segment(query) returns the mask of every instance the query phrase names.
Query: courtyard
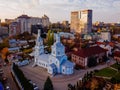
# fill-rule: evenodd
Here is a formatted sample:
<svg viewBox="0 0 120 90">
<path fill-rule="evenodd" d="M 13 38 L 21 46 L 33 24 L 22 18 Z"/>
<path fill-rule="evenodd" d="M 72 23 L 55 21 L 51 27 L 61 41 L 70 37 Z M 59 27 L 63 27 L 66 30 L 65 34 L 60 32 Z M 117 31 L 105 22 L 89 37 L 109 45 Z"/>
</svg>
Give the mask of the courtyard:
<svg viewBox="0 0 120 90">
<path fill-rule="evenodd" d="M 23 72 L 27 78 L 28 79 L 32 80 L 40 89 L 41 90 L 43 90 L 44 83 L 47 77 L 50 76 L 53 83 L 54 89 L 55 90 L 67 90 L 67 87 L 69 83 L 74 84 L 72 85 L 76 84 L 76 82 L 80 79 L 78 78 L 82 78 L 83 77 L 85 73 L 92 71 L 96 69 L 100 70 L 101 69 L 108 67 L 108 65 L 106 64 L 102 65 L 98 65 L 98 66 L 86 69 L 76 70 L 75 69 L 74 74 L 70 75 L 62 75 L 58 74 L 54 76 L 54 77 L 47 73 L 47 70 L 38 66 L 34 67 L 32 67 L 33 63 L 34 62 L 30 63 L 30 64 L 26 66 L 20 67 Z M 111 60 L 111 65 L 115 63 L 115 61 L 113 60 Z"/>
</svg>

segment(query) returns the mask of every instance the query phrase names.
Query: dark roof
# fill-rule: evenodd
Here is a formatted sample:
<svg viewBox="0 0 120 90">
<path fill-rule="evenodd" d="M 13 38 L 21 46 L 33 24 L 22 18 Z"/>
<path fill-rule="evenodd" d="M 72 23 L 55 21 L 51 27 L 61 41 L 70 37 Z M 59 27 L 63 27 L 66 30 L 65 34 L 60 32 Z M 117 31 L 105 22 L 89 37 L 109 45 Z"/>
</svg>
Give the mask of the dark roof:
<svg viewBox="0 0 120 90">
<path fill-rule="evenodd" d="M 114 54 L 114 56 L 120 57 L 120 51 L 115 51 Z"/>
<path fill-rule="evenodd" d="M 17 18 L 24 18 L 28 19 L 31 18 L 27 15 L 22 15 Z"/>
<path fill-rule="evenodd" d="M 83 58 L 88 57 L 93 56 L 93 55 L 102 53 L 108 51 L 98 46 L 93 46 L 95 47 L 90 47 L 81 49 L 78 51 L 73 52 L 73 54 L 77 55 L 81 57 L 85 57 Z"/>
</svg>

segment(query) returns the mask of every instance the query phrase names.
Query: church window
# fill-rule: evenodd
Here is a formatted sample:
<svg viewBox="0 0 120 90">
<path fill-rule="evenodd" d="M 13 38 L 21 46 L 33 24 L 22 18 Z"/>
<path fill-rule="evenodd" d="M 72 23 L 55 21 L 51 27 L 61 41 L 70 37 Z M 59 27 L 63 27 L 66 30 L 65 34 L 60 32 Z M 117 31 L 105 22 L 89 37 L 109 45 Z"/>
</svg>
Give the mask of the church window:
<svg viewBox="0 0 120 90">
<path fill-rule="evenodd" d="M 64 68 L 63 71 L 64 73 Z"/>
<path fill-rule="evenodd" d="M 53 51 L 53 54 L 55 54 L 55 51 Z"/>
<path fill-rule="evenodd" d="M 60 54 L 59 50 L 58 52 L 58 56 Z"/>
</svg>

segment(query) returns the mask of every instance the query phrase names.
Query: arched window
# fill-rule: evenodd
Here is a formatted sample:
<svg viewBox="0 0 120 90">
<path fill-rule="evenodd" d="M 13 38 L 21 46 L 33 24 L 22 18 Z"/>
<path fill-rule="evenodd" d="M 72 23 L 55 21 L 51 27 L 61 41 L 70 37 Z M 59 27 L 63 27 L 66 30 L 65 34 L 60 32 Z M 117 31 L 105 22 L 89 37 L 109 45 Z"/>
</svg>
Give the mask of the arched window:
<svg viewBox="0 0 120 90">
<path fill-rule="evenodd" d="M 58 50 L 58 55 L 60 55 L 60 52 Z"/>
</svg>

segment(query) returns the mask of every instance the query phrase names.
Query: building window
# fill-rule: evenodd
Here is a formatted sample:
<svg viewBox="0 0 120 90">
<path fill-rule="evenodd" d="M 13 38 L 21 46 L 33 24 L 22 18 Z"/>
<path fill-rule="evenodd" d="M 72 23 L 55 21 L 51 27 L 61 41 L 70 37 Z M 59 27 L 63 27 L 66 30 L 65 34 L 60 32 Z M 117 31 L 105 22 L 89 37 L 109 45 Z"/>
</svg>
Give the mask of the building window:
<svg viewBox="0 0 120 90">
<path fill-rule="evenodd" d="M 58 56 L 60 54 L 59 50 L 58 52 Z"/>
<path fill-rule="evenodd" d="M 57 65 L 57 60 L 56 63 Z"/>
<path fill-rule="evenodd" d="M 64 73 L 64 68 L 63 71 Z"/>
</svg>

